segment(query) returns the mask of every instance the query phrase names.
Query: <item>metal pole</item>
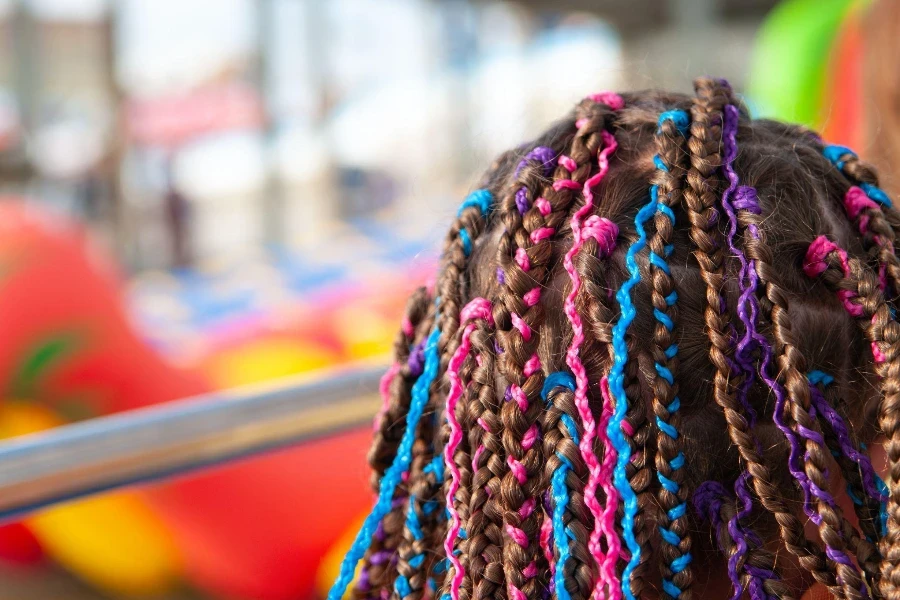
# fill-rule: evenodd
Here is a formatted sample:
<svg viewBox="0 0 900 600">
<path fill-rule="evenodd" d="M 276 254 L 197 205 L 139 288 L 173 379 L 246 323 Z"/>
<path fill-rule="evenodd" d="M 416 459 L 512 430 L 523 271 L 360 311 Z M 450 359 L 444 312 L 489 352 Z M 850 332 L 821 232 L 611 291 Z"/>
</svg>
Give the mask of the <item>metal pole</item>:
<svg viewBox="0 0 900 600">
<path fill-rule="evenodd" d="M 41 508 L 63 501 L 139 483 L 153 481 L 312 439 L 365 424 L 371 420 L 378 404 L 376 391 L 382 369 L 368 367 L 336 371 L 326 378 L 293 379 L 264 387 L 243 388 L 200 396 L 90 420 L 11 440 L 0 445 L 0 522 L 20 517 Z"/>
</svg>

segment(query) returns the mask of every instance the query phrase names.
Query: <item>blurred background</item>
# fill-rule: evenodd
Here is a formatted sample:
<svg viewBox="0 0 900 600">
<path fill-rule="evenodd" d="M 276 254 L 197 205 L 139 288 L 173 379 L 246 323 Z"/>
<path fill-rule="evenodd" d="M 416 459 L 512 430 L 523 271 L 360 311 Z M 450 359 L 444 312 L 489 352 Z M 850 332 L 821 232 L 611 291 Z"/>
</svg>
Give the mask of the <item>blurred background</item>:
<svg viewBox="0 0 900 600">
<path fill-rule="evenodd" d="M 661 87 L 690 92 L 693 76 L 726 76 L 756 114 L 804 122 L 882 164 L 892 159 L 885 137 L 898 110 L 873 108 L 867 85 L 890 79 L 873 76 L 865 42 L 881 39 L 866 28 L 871 3 L 848 0 L 0 0 L 0 386 L 0 437 L 8 438 L 102 415 L 362 360 L 386 363 L 406 297 L 433 269 L 444 230 L 461 198 L 474 187 L 493 156 L 533 136 L 590 92 Z M 313 599 L 325 594 L 344 548 L 371 500 L 364 456 L 372 433 L 368 427 L 184 478 L 66 504 L 0 527 L 0 598 L 146 598 Z M 884 18 L 887 44 L 875 54 L 893 60 L 900 22 Z M 892 99 L 889 82 L 879 94 Z"/>
</svg>

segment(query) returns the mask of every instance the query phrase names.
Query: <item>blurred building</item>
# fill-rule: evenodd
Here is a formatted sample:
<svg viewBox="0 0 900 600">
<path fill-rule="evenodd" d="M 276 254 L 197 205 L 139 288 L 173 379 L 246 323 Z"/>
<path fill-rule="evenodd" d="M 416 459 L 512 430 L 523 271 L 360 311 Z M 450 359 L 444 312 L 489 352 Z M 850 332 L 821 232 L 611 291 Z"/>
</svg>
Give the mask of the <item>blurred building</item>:
<svg viewBox="0 0 900 600">
<path fill-rule="evenodd" d="M 487 0 L 123 0 L 1 0 L 0 5 L 0 189 L 20 193 L 91 221 L 131 268 L 166 267 L 250 252 L 265 245 L 315 245 L 354 219 L 402 219 L 426 228 L 448 216 L 452 199 L 473 186 L 478 168 L 499 152 L 527 138 L 570 107 L 587 90 L 605 88 L 688 87 L 693 74 L 714 73 L 732 77 L 738 88 L 755 27 L 772 0 L 507 1 Z"/>
</svg>

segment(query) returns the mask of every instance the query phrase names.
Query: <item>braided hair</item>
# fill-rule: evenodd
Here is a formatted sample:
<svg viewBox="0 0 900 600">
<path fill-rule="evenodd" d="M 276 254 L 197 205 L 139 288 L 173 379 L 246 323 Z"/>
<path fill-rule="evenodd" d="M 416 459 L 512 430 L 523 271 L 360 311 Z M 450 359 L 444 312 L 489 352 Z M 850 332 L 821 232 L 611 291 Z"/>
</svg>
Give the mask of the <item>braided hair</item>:
<svg viewBox="0 0 900 600">
<path fill-rule="evenodd" d="M 695 81 L 695 97 L 653 91 L 591 94 L 537 139 L 501 156 L 463 205 L 449 232 L 435 289 L 415 292 L 398 336 L 370 459 L 378 499 L 342 566 L 329 600 L 342 599 L 360 559 L 365 564 L 352 589 L 358 598 L 481 600 L 691 598 L 713 589 L 697 572 L 722 573 L 732 599 L 798 598 L 815 581 L 839 599 L 894 598 L 900 594 L 900 330 L 895 314 L 900 272 L 895 246 L 900 219 L 872 170 L 847 148 L 831 147 L 803 128 L 750 118 L 725 81 L 707 78 Z M 879 433 L 886 435 L 891 477 L 887 485 L 879 479 L 866 452 Z M 855 519 L 842 513 L 841 498 L 852 501 Z"/>
</svg>

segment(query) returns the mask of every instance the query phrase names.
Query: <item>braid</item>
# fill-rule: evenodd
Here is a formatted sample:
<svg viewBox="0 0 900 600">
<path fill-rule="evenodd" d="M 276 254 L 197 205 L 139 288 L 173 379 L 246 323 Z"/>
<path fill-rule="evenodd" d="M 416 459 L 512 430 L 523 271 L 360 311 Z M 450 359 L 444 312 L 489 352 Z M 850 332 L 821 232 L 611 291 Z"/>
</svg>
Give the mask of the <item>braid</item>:
<svg viewBox="0 0 900 600">
<path fill-rule="evenodd" d="M 422 354 L 424 339 L 416 343 L 417 336 L 423 336 L 429 327 L 429 311 L 432 301 L 425 287 L 417 288 L 409 299 L 394 346 L 395 362 L 382 379 L 380 389 L 382 397 L 382 406 L 375 420 L 375 436 L 368 457 L 372 472 L 372 486 L 377 492 L 380 479 L 396 453 L 399 438 L 402 433 L 403 414 L 408 411 L 411 386 L 422 371 Z M 398 487 L 391 510 L 377 528 L 371 544 L 366 553 L 360 575 L 354 590 L 354 597 L 359 600 L 380 597 L 381 591 L 392 588 L 395 572 L 392 567 L 396 560 L 396 551 L 402 537 L 404 519 L 401 510 L 406 492 Z"/>
<path fill-rule="evenodd" d="M 880 511 L 881 504 L 885 499 L 876 483 L 877 478 L 869 458 L 860 452 L 856 444 L 851 438 L 847 424 L 838 412 L 826 398 L 817 383 L 827 390 L 833 381 L 833 377 L 821 371 L 812 371 L 807 376 L 810 386 L 812 407 L 821 417 L 827 425 L 826 434 L 826 443 L 841 468 L 842 475 L 847 485 L 847 493 L 854 505 L 859 522 L 869 544 L 859 544 L 858 552 L 862 550 L 868 554 L 858 555 L 858 561 L 865 571 L 872 590 L 877 591 L 877 584 L 880 556 L 872 543 L 880 537 L 876 527 L 876 518 Z"/>
<path fill-rule="evenodd" d="M 826 546 L 826 554 L 835 564 L 837 579 L 842 591 L 839 597 L 864 598 L 868 595 L 858 569 L 847 554 L 847 548 L 855 542 L 845 534 L 854 530 L 844 519 L 842 511 L 828 491 L 828 454 L 818 422 L 810 412 L 810 394 L 806 375 L 806 361 L 793 334 L 787 307 L 787 296 L 777 281 L 777 276 L 771 266 L 771 250 L 759 239 L 749 240 L 748 249 L 756 264 L 756 269 L 764 288 L 767 316 L 772 325 L 779 385 L 787 392 L 787 406 L 799 436 L 804 440 L 805 452 L 802 460 L 806 481 L 801 478 L 799 482 L 808 484 L 809 492 L 804 502 L 809 517 L 819 528 L 819 533 Z M 792 437 L 788 437 L 792 444 L 789 465 L 802 462 Z M 776 403 L 774 415 L 780 428 L 785 426 L 777 420 L 782 414 L 780 403 Z M 815 498 L 814 508 L 808 507 L 810 496 Z"/>
<path fill-rule="evenodd" d="M 502 466 L 498 473 L 500 480 L 490 487 L 499 491 L 497 511 L 485 517 L 493 518 L 501 534 L 500 560 L 509 595 L 516 599 L 537 597 L 543 584 L 537 581 L 537 534 L 540 527 L 541 513 L 538 509 L 538 482 L 543 459 L 537 423 L 540 413 L 539 404 L 530 401 L 528 392 L 542 383 L 542 373 L 536 351 L 537 335 L 532 335 L 532 327 L 537 328 L 543 319 L 539 293 L 547 268 L 539 262 L 532 262 L 521 239 L 514 239 L 512 232 L 519 230 L 519 238 L 527 236 L 523 218 L 525 214 L 543 214 L 544 199 L 531 200 L 540 192 L 546 173 L 554 167 L 556 153 L 551 148 L 537 148 L 526 155 L 517 167 L 513 184 L 514 192 L 504 201 L 502 219 L 507 229 L 499 245 L 501 255 L 517 244 L 515 258 L 520 270 L 517 274 L 501 257 L 498 275 L 501 285 L 500 300 L 494 306 L 494 317 L 504 352 L 499 361 L 500 370 L 509 382 L 505 400 L 499 408 L 500 437 L 506 457 L 505 470 Z M 536 285 L 530 283 L 533 275 L 537 277 Z M 536 268 L 534 273 L 528 275 L 533 263 Z M 506 306 L 514 307 L 507 312 Z"/>
<path fill-rule="evenodd" d="M 509 469 L 503 476 L 501 491 L 504 536 L 503 561 L 509 594 L 516 600 L 538 598 L 544 589 L 543 574 L 537 566 L 544 558 L 537 542 L 542 513 L 538 509 L 540 475 L 543 467 L 542 446 L 534 443 L 538 437 L 537 422 L 542 412 L 537 397 L 542 388 L 544 376 L 536 350 L 539 339 L 538 331 L 544 320 L 544 310 L 540 301 L 541 289 L 547 279 L 552 248 L 549 242 L 563 222 L 574 197 L 574 190 L 579 190 L 591 172 L 590 159 L 597 154 L 606 112 L 591 101 L 581 104 L 570 157 L 561 158 L 554 174 L 554 181 L 525 213 L 521 213 L 513 195 L 504 202 L 502 218 L 505 229 L 500 238 L 498 252 L 503 282 L 494 309 L 494 317 L 503 352 L 500 358 L 500 371 L 508 382 L 507 398 L 500 411 L 503 425 L 503 442 Z"/>
<path fill-rule="evenodd" d="M 622 536 L 630 555 L 622 576 L 622 593 L 629 600 L 640 597 L 644 586 L 642 564 L 647 564 L 648 557 L 646 536 L 642 535 L 643 518 L 640 524 L 635 521 L 641 509 L 636 485 L 643 482 L 637 479 L 638 468 L 645 459 L 642 442 L 646 441 L 646 430 L 637 430 L 628 413 L 641 424 L 637 413 L 642 413 L 639 385 L 636 380 L 636 360 L 629 360 L 633 352 L 626 342 L 626 334 L 636 315 L 636 310 L 631 297 L 631 291 L 640 281 L 641 277 L 635 256 L 646 246 L 647 236 L 644 227 L 657 211 L 656 198 L 651 198 L 650 202 L 640 209 L 634 219 L 638 239 L 629 246 L 625 259 L 629 277 L 615 294 L 620 307 L 620 315 L 612 330 L 613 359 L 608 378 L 609 390 L 616 406 L 607 426 L 607 434 L 617 454 L 613 479 L 624 508 L 621 523 L 623 531 Z"/>
<path fill-rule="evenodd" d="M 786 547 L 819 582 L 825 584 L 836 595 L 841 594 L 834 575 L 829 569 L 824 556 L 806 537 L 802 525 L 780 498 L 769 469 L 764 463 L 756 438 L 735 394 L 735 382 L 741 378 L 731 370 L 734 362 L 731 340 L 726 333 L 728 323 L 723 299 L 719 294 L 724 278 L 724 257 L 716 225 L 717 219 L 714 172 L 721 163 L 719 141 L 722 137 L 723 107 L 728 103 L 729 90 L 720 82 L 701 78 L 695 84 L 698 96 L 692 109 L 691 137 L 688 143 L 691 154 L 691 166 L 687 178 L 689 186 L 684 193 L 685 205 L 692 225 L 690 235 L 697 248 L 695 255 L 707 287 L 707 305 L 704 315 L 710 340 L 710 358 L 716 368 L 714 379 L 714 400 L 724 411 L 730 438 L 737 447 L 751 477 L 754 490 L 765 508 L 775 516 Z M 770 268 L 770 252 L 763 256 L 760 252 L 768 250 L 758 235 L 745 238 L 746 254 L 754 263 L 759 279 L 765 284 Z M 745 210 L 740 215 L 749 222 L 748 227 L 758 228 L 753 211 Z M 764 375 L 767 366 L 764 362 L 760 369 Z"/>
<path fill-rule="evenodd" d="M 886 283 L 889 277 L 894 293 L 900 293 L 900 262 L 895 253 L 896 229 L 899 223 L 896 215 L 892 209 L 892 202 L 886 193 L 878 187 L 878 179 L 876 173 L 851 150 L 843 146 L 829 145 L 822 150 L 824 156 L 848 178 L 857 184 L 850 187 L 844 197 L 844 208 L 862 236 L 866 248 L 874 253 L 879 265 L 879 274 L 882 286 L 887 293 Z M 888 220 L 888 213 L 893 217 L 894 226 Z"/>
<path fill-rule="evenodd" d="M 752 506 L 749 490 L 743 487 L 744 492 L 739 495 L 741 506 L 739 511 L 735 505 L 735 501 L 720 483 L 713 481 L 706 481 L 698 487 L 693 499 L 695 509 L 700 519 L 708 519 L 712 525 L 716 540 L 722 554 L 728 557 L 728 573 L 733 589 L 733 598 L 740 598 L 746 588 L 749 592 L 752 600 L 790 600 L 792 596 L 790 590 L 781 580 L 776 571 L 776 561 L 774 556 L 763 548 L 757 535 L 752 531 L 742 526 L 740 521 L 748 515 Z M 730 558 L 746 555 L 746 559 L 737 564 Z"/>
<path fill-rule="evenodd" d="M 697 582 L 695 516 L 710 523 L 717 545 L 710 571 L 729 579 L 731 600 L 789 598 L 813 578 L 839 599 L 900 598 L 900 513 L 900 326 L 892 312 L 900 290 L 900 259 L 895 255 L 900 219 L 869 169 L 845 148 L 835 149 L 794 126 L 750 119 L 722 80 L 700 79 L 694 97 L 656 92 L 589 97 L 538 139 L 500 157 L 480 190 L 466 199 L 447 237 L 434 291 L 415 292 L 395 343 L 395 362 L 382 381 L 383 401 L 369 458 L 379 497 L 348 552 L 328 600 L 340 600 L 359 560 L 365 558 L 353 600 L 632 600 L 656 596 L 685 600 L 717 581 Z M 874 431 L 855 426 L 854 416 L 873 413 L 875 395 L 856 388 L 853 375 L 870 377 L 866 362 L 853 357 L 868 338 L 881 391 L 879 414 L 893 477 L 889 494 L 876 475 L 863 444 Z M 811 245 L 804 270 L 828 284 L 863 332 L 849 318 L 834 319 L 835 302 L 815 297 L 814 285 L 798 274 L 798 239 L 828 224 L 860 254 L 857 261 L 822 237 Z M 860 524 L 847 519 L 836 499 L 845 488 Z M 825 155 L 847 178 L 826 172 Z M 803 571 L 782 582 L 780 569 Z M 729 437 L 716 435 L 724 418 Z M 782 545 L 792 556 L 775 560 Z M 818 527 L 806 535 L 806 518 Z M 828 471 L 844 480 L 833 485 Z"/>
<path fill-rule="evenodd" d="M 502 512 L 499 505 L 501 476 L 505 465 L 505 455 L 501 438 L 502 428 L 498 413 L 500 402 L 495 393 L 495 365 L 494 340 L 484 322 L 480 322 L 479 327 L 471 336 L 473 352 L 482 359 L 472 373 L 472 386 L 470 390 L 469 413 L 473 425 L 469 432 L 472 466 L 471 495 L 469 501 L 468 519 L 464 526 L 466 537 L 462 544 L 465 572 L 460 587 L 460 597 L 489 598 L 506 598 L 502 557 L 502 533 L 498 522 L 502 524 Z"/>
<path fill-rule="evenodd" d="M 440 494 L 444 481 L 444 468 L 435 435 L 439 430 L 436 419 L 432 418 L 422 424 L 409 478 L 410 488 L 403 538 L 399 546 L 397 568 L 399 575 L 395 581 L 393 597 L 397 600 L 418 600 L 422 595 L 437 558 L 430 550 L 440 546 L 444 536 L 441 522 L 444 516 Z M 460 207 L 457 220 L 451 227 L 446 240 L 441 275 L 437 283 L 436 292 L 440 302 L 436 320 L 438 365 L 435 378 L 430 384 L 426 410 L 433 415 L 441 414 L 443 408 L 438 405 L 440 378 L 455 350 L 461 304 L 466 294 L 466 268 L 475 242 L 485 228 L 485 222 L 492 203 L 492 196 L 488 190 L 481 189 L 470 194 Z"/>
<path fill-rule="evenodd" d="M 375 420 L 375 434 L 373 443 L 368 456 L 369 463 L 373 471 L 372 484 L 374 489 L 378 490 L 378 482 L 395 455 L 402 431 L 403 416 L 408 412 L 409 402 L 409 390 L 419 373 L 413 374 L 407 362 L 416 339 L 421 334 L 420 327 L 428 318 L 429 308 L 434 304 L 425 287 L 423 286 L 416 289 L 408 300 L 400 328 L 395 339 L 393 350 L 394 356 L 394 364 L 383 377 L 381 383 L 382 406 Z"/>
<path fill-rule="evenodd" d="M 811 277 L 820 276 L 834 289 L 850 314 L 858 318 L 871 344 L 877 374 L 881 379 L 881 405 L 879 413 L 880 426 L 887 440 L 885 444 L 888 456 L 891 487 L 887 510 L 887 528 L 881 540 L 881 594 L 887 598 L 894 598 L 900 591 L 900 553 L 896 550 L 900 545 L 900 476 L 900 424 L 896 421 L 900 402 L 900 385 L 897 380 L 897 370 L 900 363 L 900 326 L 894 318 L 874 277 L 855 259 L 848 258 L 846 252 L 822 236 L 810 245 L 804 270 Z"/>
<path fill-rule="evenodd" d="M 600 259 L 609 258 L 614 250 L 613 245 L 617 236 L 618 227 L 607 219 L 593 216 L 588 218 L 582 230 L 582 247 L 573 260 L 581 290 L 576 300 L 580 312 L 584 315 L 585 329 L 592 334 L 585 341 L 581 356 L 592 355 L 596 359 L 608 355 L 611 348 L 613 312 L 604 300 L 612 292 L 602 284 L 607 280 L 608 262 Z M 618 457 L 617 452 L 608 435 L 609 422 L 615 410 L 607 376 L 601 376 L 602 405 L 600 418 L 597 422 L 598 443 L 603 449 L 603 458 L 598 476 L 606 501 L 600 516 L 601 527 L 595 527 L 591 535 L 598 539 L 601 530 L 605 538 L 606 550 L 595 587 L 595 595 L 600 594 L 604 583 L 607 587 L 609 600 L 619 600 L 622 594 L 622 585 L 617 572 L 617 566 L 621 553 L 621 540 L 615 524 L 619 495 L 612 478 Z M 598 365 L 586 365 L 590 371 L 599 371 Z"/>
<path fill-rule="evenodd" d="M 660 116 L 656 138 L 658 151 L 651 195 L 658 202 L 655 217 L 655 232 L 648 242 L 653 305 L 656 324 L 651 351 L 655 363 L 653 408 L 656 415 L 657 433 L 656 469 L 660 486 L 657 495 L 661 510 L 658 521 L 661 537 L 663 591 L 671 597 L 689 599 L 692 580 L 689 526 L 686 509 L 689 492 L 684 480 L 684 456 L 679 431 L 680 422 L 679 401 L 675 379 L 678 363 L 674 331 L 677 323 L 676 301 L 678 297 L 667 261 L 672 252 L 675 217 L 672 207 L 678 206 L 681 200 L 681 184 L 686 169 L 685 134 L 689 125 L 689 117 L 685 111 L 670 111 Z"/>
<path fill-rule="evenodd" d="M 618 591 L 620 584 L 615 572 L 616 554 L 604 553 L 601 544 L 601 537 L 605 537 L 609 546 L 611 539 L 617 536 L 611 514 L 605 519 L 603 509 L 597 498 L 597 489 L 603 480 L 603 471 L 595 451 L 595 441 L 602 447 L 609 447 L 609 441 L 604 429 L 598 427 L 589 403 L 587 391 L 589 385 L 587 373 L 581 359 L 581 346 L 584 342 L 584 327 L 576 305 L 582 286 L 582 281 L 573 261 L 589 238 L 597 242 L 600 258 L 608 257 L 614 251 L 618 228 L 612 221 L 594 216 L 584 219 L 594 208 L 593 188 L 599 186 L 609 169 L 609 156 L 617 149 L 617 143 L 612 133 L 601 131 L 604 148 L 598 154 L 598 172 L 585 182 L 583 192 L 585 204 L 575 212 L 570 222 L 573 236 L 573 244 L 564 257 L 564 267 L 569 275 L 572 285 L 563 306 L 573 331 L 572 340 L 566 354 L 566 361 L 575 378 L 575 400 L 584 433 L 578 444 L 583 462 L 588 466 L 588 476 L 583 495 L 593 518 L 588 548 L 594 560 L 598 573 L 594 590 L 599 596 L 604 585 L 609 589 Z M 615 110 L 623 106 L 622 98 L 613 94 L 602 94 L 597 98 Z M 557 578 L 562 577 L 557 570 Z"/>
<path fill-rule="evenodd" d="M 441 368 L 439 342 L 456 332 L 456 327 L 446 324 L 448 318 L 436 318 L 434 327 L 425 342 L 423 371 L 412 387 L 410 405 L 406 415 L 406 424 L 393 461 L 381 478 L 377 500 L 341 564 L 338 577 L 330 590 L 328 600 L 340 600 L 352 578 L 357 564 L 371 544 L 375 533 L 385 516 L 397 509 L 394 500 L 398 486 L 404 473 L 410 469 L 415 454 L 418 465 L 427 464 L 422 458 L 427 454 L 429 445 L 427 439 L 416 440 L 416 432 L 421 418 L 433 396 L 432 387 Z M 484 222 L 491 199 L 490 194 L 479 189 L 463 203 L 458 220 L 451 229 L 444 250 L 444 268 L 438 290 L 442 294 L 451 286 L 446 281 L 451 278 L 457 281 L 464 270 L 464 263 L 471 251 L 472 240 L 484 229 Z M 395 581 L 394 593 L 402 597 L 421 592 L 421 587 L 413 587 L 413 583 L 424 585 L 424 577 L 411 577 L 425 562 L 424 550 L 418 554 L 414 553 L 418 542 L 423 542 L 420 532 L 410 528 L 416 519 L 408 519 L 398 550 L 398 575 Z M 439 302 L 434 311 L 441 316 L 457 314 L 458 300 L 452 296 Z M 409 511 L 415 518 L 425 511 L 424 504 L 416 505 L 416 499 L 411 497 Z M 433 472 L 433 478 L 437 483 L 438 473 Z"/>
<path fill-rule="evenodd" d="M 450 596 L 452 600 L 459 600 L 461 583 L 465 577 L 465 567 L 455 553 L 456 541 L 461 532 L 461 523 L 466 519 L 468 511 L 468 498 L 456 498 L 457 491 L 468 486 L 470 482 L 469 464 L 469 455 L 463 441 L 462 425 L 457 418 L 458 407 L 466 407 L 465 403 L 457 403 L 465 390 L 460 375 L 460 369 L 464 361 L 469 357 L 471 349 L 470 338 L 479 325 L 474 320 L 483 321 L 491 325 L 492 321 L 489 301 L 482 298 L 476 298 L 468 303 L 461 313 L 462 322 L 467 323 L 461 337 L 461 341 L 448 366 L 450 386 L 446 402 L 446 413 L 450 431 L 444 451 L 445 466 L 451 475 L 446 493 L 446 504 L 451 520 L 444 543 L 445 554 L 451 565 L 448 575 L 450 582 Z"/>
<path fill-rule="evenodd" d="M 545 478 L 549 481 L 553 505 L 550 513 L 551 529 L 556 560 L 553 564 L 553 590 L 558 600 L 583 600 L 589 598 L 592 589 L 595 571 L 588 549 L 588 539 L 590 528 L 586 499 L 581 492 L 581 483 L 588 472 L 578 448 L 582 435 L 576 422 L 578 411 L 575 404 L 576 381 L 568 372 L 556 372 L 547 377 L 541 395 L 547 408 L 542 424 L 546 457 Z"/>
</svg>

